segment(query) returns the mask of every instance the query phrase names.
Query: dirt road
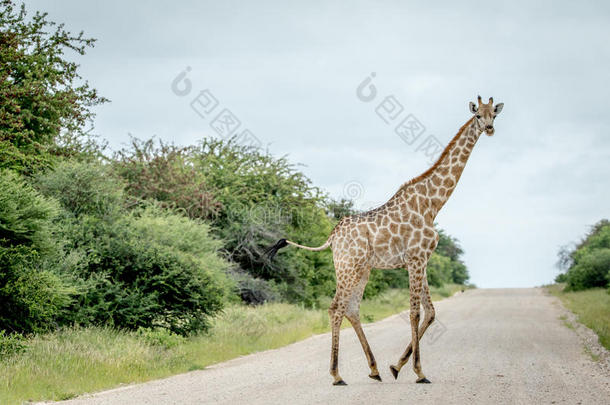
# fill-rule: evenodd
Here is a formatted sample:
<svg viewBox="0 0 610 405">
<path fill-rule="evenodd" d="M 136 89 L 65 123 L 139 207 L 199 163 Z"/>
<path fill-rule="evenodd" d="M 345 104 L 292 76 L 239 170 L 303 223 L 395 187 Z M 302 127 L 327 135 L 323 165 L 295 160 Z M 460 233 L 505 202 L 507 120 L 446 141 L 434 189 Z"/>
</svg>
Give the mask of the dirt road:
<svg viewBox="0 0 610 405">
<path fill-rule="evenodd" d="M 395 381 L 387 368 L 402 353 L 410 338 L 408 317 L 403 314 L 363 327 L 378 362 L 384 382 L 380 383 L 367 378 L 369 372 L 364 354 L 352 329 L 342 330 L 340 348 L 340 371 L 348 386 L 341 387 L 333 386 L 328 370 L 330 343 L 330 334 L 316 336 L 284 348 L 243 357 L 202 370 L 144 384 L 117 389 L 65 402 L 71 404 L 200 404 L 204 403 L 249 404 L 300 404 L 393 403 L 406 402 L 416 404 L 440 403 L 523 404 L 610 404 L 610 374 L 584 352 L 582 339 L 559 319 L 563 311 L 557 299 L 547 296 L 541 289 L 477 289 L 436 303 L 438 324 L 423 338 L 421 347 L 423 371 L 433 384 L 416 384 L 410 361 Z"/>
</svg>

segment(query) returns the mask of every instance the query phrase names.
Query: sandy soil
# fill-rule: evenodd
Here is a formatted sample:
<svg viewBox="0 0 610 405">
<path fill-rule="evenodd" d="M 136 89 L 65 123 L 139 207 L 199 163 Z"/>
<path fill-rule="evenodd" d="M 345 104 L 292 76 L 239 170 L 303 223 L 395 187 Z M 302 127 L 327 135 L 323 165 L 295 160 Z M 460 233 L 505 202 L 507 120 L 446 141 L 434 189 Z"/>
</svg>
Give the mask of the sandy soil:
<svg viewBox="0 0 610 405">
<path fill-rule="evenodd" d="M 124 387 L 62 402 L 66 404 L 197 404 L 207 403 L 248 404 L 299 404 L 390 403 L 407 402 L 421 404 L 433 403 L 528 404 L 610 404 L 610 374 L 604 363 L 608 358 L 595 362 L 585 350 L 583 345 L 597 345 L 594 339 L 584 339 L 581 333 L 566 327 L 560 317 L 566 313 L 556 298 L 546 295 L 542 289 L 476 289 L 436 303 L 438 323 L 424 336 L 421 347 L 423 371 L 433 384 L 416 384 L 410 361 L 403 369 L 397 381 L 391 376 L 388 366 L 395 362 L 408 343 L 410 336 L 408 317 L 404 313 L 364 327 L 382 375 L 383 383 L 369 379 L 365 357 L 353 330 L 342 330 L 340 349 L 340 373 L 348 385 L 343 387 L 331 386 L 332 379 L 328 373 L 330 334 L 320 335 L 280 349 L 250 355 L 201 370 L 143 384 Z M 604 348 L 595 347 L 595 354 Z"/>
</svg>

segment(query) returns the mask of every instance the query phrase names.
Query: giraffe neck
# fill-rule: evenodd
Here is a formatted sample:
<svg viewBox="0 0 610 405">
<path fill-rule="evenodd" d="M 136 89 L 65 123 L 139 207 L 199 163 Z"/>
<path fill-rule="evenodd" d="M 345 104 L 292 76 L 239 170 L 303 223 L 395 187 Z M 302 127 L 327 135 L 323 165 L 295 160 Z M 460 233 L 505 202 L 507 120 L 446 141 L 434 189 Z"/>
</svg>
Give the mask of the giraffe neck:
<svg viewBox="0 0 610 405">
<path fill-rule="evenodd" d="M 432 208 L 435 214 L 439 212 L 453 192 L 459 180 L 472 151 L 482 132 L 478 125 L 478 121 L 473 118 L 465 124 L 446 148 L 439 159 L 438 164 L 427 180 L 428 195 L 431 199 Z"/>
<path fill-rule="evenodd" d="M 482 132 L 477 120 L 473 117 L 461 127 L 459 131 L 446 147 L 435 164 L 421 175 L 404 184 L 395 197 L 408 199 L 414 192 L 423 199 L 429 201 L 423 204 L 417 204 L 419 213 L 433 220 L 451 195 L 457 184 L 473 149 Z"/>
</svg>

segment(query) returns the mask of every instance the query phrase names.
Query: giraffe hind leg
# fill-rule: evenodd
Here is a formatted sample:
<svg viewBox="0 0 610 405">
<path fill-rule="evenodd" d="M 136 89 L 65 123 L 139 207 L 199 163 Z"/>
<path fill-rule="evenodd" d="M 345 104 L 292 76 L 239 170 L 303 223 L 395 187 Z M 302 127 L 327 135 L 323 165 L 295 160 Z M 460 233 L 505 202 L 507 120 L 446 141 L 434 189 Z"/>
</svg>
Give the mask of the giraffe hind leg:
<svg viewBox="0 0 610 405">
<path fill-rule="evenodd" d="M 382 381 L 381 377 L 378 370 L 376 361 L 362 327 L 359 312 L 359 308 L 363 293 L 370 273 L 370 269 L 366 269 L 363 274 L 360 281 L 351 296 L 348 307 L 346 312 L 346 316 L 350 322 L 360 342 L 368 362 L 369 367 L 371 371 L 369 375 L 370 378 L 378 381 Z"/>
<path fill-rule="evenodd" d="M 340 386 L 347 385 L 339 374 L 338 369 L 340 327 L 345 314 L 345 304 L 341 300 L 340 290 L 338 290 L 328 310 L 332 332 L 331 354 L 330 367 L 330 373 L 334 380 L 332 385 Z"/>
<path fill-rule="evenodd" d="M 378 381 L 382 381 L 381 377 L 377 368 L 377 364 L 371 349 L 369 345 L 361 325 L 361 322 L 358 314 L 348 314 L 347 317 L 352 325 L 355 332 L 359 339 L 368 362 L 371 372 L 368 377 Z"/>
</svg>

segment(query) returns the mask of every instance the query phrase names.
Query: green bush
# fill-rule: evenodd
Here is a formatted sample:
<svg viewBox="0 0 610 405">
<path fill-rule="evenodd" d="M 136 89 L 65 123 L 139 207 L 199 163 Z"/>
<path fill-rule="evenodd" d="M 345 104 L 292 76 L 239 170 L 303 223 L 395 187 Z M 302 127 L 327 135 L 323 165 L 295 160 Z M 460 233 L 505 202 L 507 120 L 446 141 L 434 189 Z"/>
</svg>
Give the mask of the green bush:
<svg viewBox="0 0 610 405">
<path fill-rule="evenodd" d="M 236 284 L 238 294 L 242 301 L 249 304 L 260 304 L 268 302 L 280 301 L 280 294 L 278 289 L 274 282 L 254 277 L 249 273 L 233 269 L 229 274 Z"/>
<path fill-rule="evenodd" d="M 580 290 L 598 287 L 610 287 L 610 278 L 608 274 L 610 267 L 610 221 L 603 219 L 593 226 L 584 238 L 571 249 L 568 247 L 562 247 L 558 254 L 559 258 L 558 266 L 565 272 L 558 275 L 555 279 L 556 282 L 566 282 L 566 290 Z"/>
<path fill-rule="evenodd" d="M 446 256 L 443 256 L 437 253 L 433 253 L 430 258 L 428 263 L 427 270 L 427 274 L 429 285 L 437 287 L 441 287 L 443 284 L 452 282 L 452 263 L 450 258 Z"/>
<path fill-rule="evenodd" d="M 610 268 L 610 248 L 601 248 L 593 250 L 586 255 L 581 257 L 575 265 L 570 269 L 566 275 L 568 290 L 581 290 L 589 288 L 604 287 L 609 284 L 607 276 Z"/>
<path fill-rule="evenodd" d="M 185 334 L 206 328 L 208 318 L 222 308 L 232 287 L 225 274 L 228 263 L 217 254 L 220 244 L 210 236 L 208 225 L 152 207 L 131 212 L 112 221 L 103 221 L 91 216 L 83 216 L 76 222 L 65 228 L 66 237 L 73 237 L 73 249 L 85 252 L 80 263 L 72 268 L 74 277 L 82 281 L 82 292 L 77 296 L 70 315 L 72 321 L 81 324 L 111 324 L 121 328 L 156 327 L 166 328 L 176 333 Z"/>
<path fill-rule="evenodd" d="M 557 283 L 567 283 L 567 274 L 565 273 L 561 273 L 556 276 L 554 281 Z"/>
<path fill-rule="evenodd" d="M 153 346 L 160 346 L 167 349 L 180 345 L 186 341 L 185 337 L 172 332 L 166 329 L 158 328 L 153 329 L 140 327 L 137 331 L 137 335 L 143 340 L 147 343 Z"/>
<path fill-rule="evenodd" d="M 46 330 L 58 325 L 64 311 L 71 302 L 74 288 L 51 267 L 46 267 L 40 255 L 27 249 L 11 249 L 0 252 L 0 298 L 2 305 L 0 316 L 0 328 L 8 330 L 26 333 Z"/>
<path fill-rule="evenodd" d="M 89 215 L 101 218 L 119 215 L 123 209 L 125 197 L 124 192 L 124 182 L 112 172 L 111 167 L 94 162 L 61 161 L 53 169 L 37 175 L 35 179 L 35 185 L 42 193 L 55 199 L 60 202 L 64 209 L 75 217 L 83 215 Z"/>
<path fill-rule="evenodd" d="M 226 275 L 228 264 L 219 253 L 222 243 L 210 236 L 210 227 L 199 220 L 193 220 L 149 203 L 140 204 L 127 210 L 125 202 L 124 182 L 114 175 L 111 167 L 92 162 L 67 161 L 58 164 L 56 168 L 36 177 L 35 183 L 41 191 L 58 199 L 64 210 L 57 223 L 66 250 L 70 252 L 62 262 L 61 269 L 77 288 L 72 302 L 61 322 L 84 325 L 97 324 L 108 324 L 123 328 L 155 327 L 168 329 L 176 333 L 185 334 L 206 328 L 208 318 L 219 310 L 232 293 L 233 286 Z"/>
<path fill-rule="evenodd" d="M 130 148 L 121 151 L 115 155 L 117 171 L 127 182 L 127 191 L 133 198 L 160 201 L 164 206 L 177 208 L 190 218 L 211 220 L 213 234 L 224 241 L 223 247 L 231 261 L 239 268 L 232 273 L 236 278 L 242 298 L 253 303 L 276 299 L 278 293 L 284 300 L 313 304 L 317 296 L 331 294 L 334 290 L 334 273 L 330 251 L 314 254 L 293 249 L 284 251 L 271 263 L 264 255 L 264 250 L 282 236 L 308 244 L 323 244 L 335 222 L 328 217 L 323 207 L 324 198 L 318 189 L 312 186 L 309 180 L 284 158 L 276 158 L 257 149 L 240 145 L 232 141 L 206 139 L 196 147 L 182 148 L 161 144 L 157 148 L 152 141 L 134 140 Z"/>
<path fill-rule="evenodd" d="M 25 338 L 20 334 L 16 333 L 7 335 L 5 330 L 0 330 L 0 361 L 16 354 L 23 353 L 27 348 L 27 344 Z"/>
<path fill-rule="evenodd" d="M 215 217 L 222 205 L 216 201 L 202 174 L 195 169 L 189 162 L 189 155 L 192 149 L 179 147 L 161 142 L 156 146 L 153 140 L 142 141 L 133 138 L 130 149 L 124 149 L 116 153 L 114 157 L 114 165 L 119 175 L 127 181 L 127 192 L 137 199 L 157 201 L 164 207 L 182 210 L 188 217 L 201 219 Z"/>
<path fill-rule="evenodd" d="M 0 246 L 4 247 L 27 246 L 35 250 L 49 250 L 51 245 L 51 234 L 50 221 L 58 212 L 57 202 L 43 197 L 28 185 L 15 173 L 9 170 L 0 170 Z"/>
<path fill-rule="evenodd" d="M 52 221 L 58 211 L 57 203 L 38 194 L 34 189 L 23 182 L 20 177 L 11 171 L 3 170 L 0 174 L 0 303 L 0 329 L 21 332 L 30 332 L 45 329 L 53 325 L 70 300 L 70 296 L 73 290 L 57 272 L 56 266 L 62 259 L 61 246 L 54 241 Z"/>
<path fill-rule="evenodd" d="M 288 253 L 283 253 L 270 263 L 262 253 L 268 246 L 283 237 L 306 244 L 323 244 L 335 222 L 330 220 L 322 207 L 324 198 L 319 189 L 311 185 L 310 180 L 284 157 L 276 158 L 266 152 L 229 141 L 206 139 L 190 152 L 190 162 L 200 174 L 222 208 L 213 219 L 217 235 L 225 241 L 225 248 L 234 262 L 255 277 L 274 281 L 279 284 L 285 284 L 286 298 L 293 301 L 311 301 L 320 289 L 324 290 L 328 276 L 334 277 L 329 251 L 314 256 L 293 249 Z"/>
<path fill-rule="evenodd" d="M 469 274 L 467 268 L 464 263 L 458 260 L 459 261 L 451 261 L 451 281 L 452 283 L 465 285 L 469 278 Z"/>
</svg>

